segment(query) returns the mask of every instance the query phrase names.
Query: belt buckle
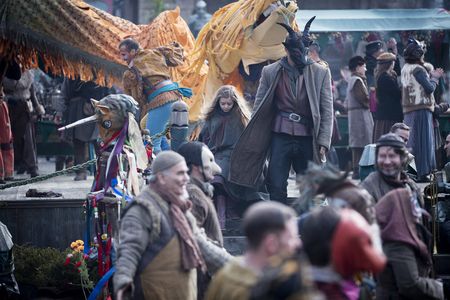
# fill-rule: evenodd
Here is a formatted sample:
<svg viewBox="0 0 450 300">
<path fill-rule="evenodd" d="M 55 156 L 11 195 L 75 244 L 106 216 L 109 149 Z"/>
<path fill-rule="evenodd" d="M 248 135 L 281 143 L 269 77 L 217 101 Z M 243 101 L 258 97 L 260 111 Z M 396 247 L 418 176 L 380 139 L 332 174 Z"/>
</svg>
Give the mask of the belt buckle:
<svg viewBox="0 0 450 300">
<path fill-rule="evenodd" d="M 300 122 L 302 118 L 301 116 L 295 113 L 290 113 L 289 116 L 289 120 L 290 120 L 294 122 Z"/>
</svg>

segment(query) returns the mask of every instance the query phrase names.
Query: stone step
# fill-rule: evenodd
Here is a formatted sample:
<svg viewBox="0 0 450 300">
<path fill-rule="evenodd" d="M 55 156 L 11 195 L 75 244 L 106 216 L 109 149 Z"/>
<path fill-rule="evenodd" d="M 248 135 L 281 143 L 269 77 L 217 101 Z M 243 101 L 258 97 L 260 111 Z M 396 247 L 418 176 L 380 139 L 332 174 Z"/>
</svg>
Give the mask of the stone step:
<svg viewBox="0 0 450 300">
<path fill-rule="evenodd" d="M 227 251 L 234 256 L 241 255 L 242 255 L 245 249 L 245 245 L 246 241 L 244 236 L 224 236 L 224 246 Z"/>
<path fill-rule="evenodd" d="M 436 275 L 442 278 L 446 278 L 448 281 L 450 278 L 450 254 L 434 254 L 433 257 Z"/>
</svg>

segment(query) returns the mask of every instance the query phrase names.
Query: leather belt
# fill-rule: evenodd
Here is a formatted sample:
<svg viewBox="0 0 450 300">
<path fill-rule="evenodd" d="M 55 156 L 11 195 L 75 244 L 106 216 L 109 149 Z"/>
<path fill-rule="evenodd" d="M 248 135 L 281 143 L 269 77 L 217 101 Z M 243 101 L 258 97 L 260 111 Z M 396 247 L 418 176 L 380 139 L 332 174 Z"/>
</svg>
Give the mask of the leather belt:
<svg viewBox="0 0 450 300">
<path fill-rule="evenodd" d="M 303 116 L 296 113 L 291 112 L 279 111 L 279 113 L 282 117 L 286 117 L 287 118 L 291 121 L 302 124 L 308 126 L 312 127 L 313 126 L 313 122 L 312 119 Z"/>
</svg>

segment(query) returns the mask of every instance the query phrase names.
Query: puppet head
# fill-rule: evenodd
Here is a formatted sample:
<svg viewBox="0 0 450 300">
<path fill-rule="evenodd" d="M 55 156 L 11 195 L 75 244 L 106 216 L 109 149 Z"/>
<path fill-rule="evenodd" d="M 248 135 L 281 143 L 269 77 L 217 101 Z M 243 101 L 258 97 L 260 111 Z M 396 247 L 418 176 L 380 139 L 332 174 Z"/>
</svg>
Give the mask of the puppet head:
<svg viewBox="0 0 450 300">
<path fill-rule="evenodd" d="M 303 68 L 307 63 L 307 57 L 310 46 L 312 42 L 309 32 L 311 24 L 314 20 L 315 16 L 307 22 L 304 29 L 303 34 L 294 31 L 292 27 L 286 24 L 282 23 L 276 23 L 288 30 L 288 35 L 283 43 L 289 55 L 294 62 L 297 66 Z"/>
<path fill-rule="evenodd" d="M 98 101 L 91 99 L 91 101 L 95 109 L 95 114 L 99 129 L 100 136 L 103 141 L 108 140 L 113 134 L 122 129 L 126 121 L 129 117 L 129 113 L 134 114 L 137 110 L 137 102 L 130 96 L 123 94 L 112 94 L 114 95 L 109 95 Z"/>
<path fill-rule="evenodd" d="M 95 115 L 80 120 L 65 126 L 58 129 L 60 131 L 70 128 L 93 122 L 97 123 L 99 130 L 100 139 L 105 142 L 110 140 L 114 135 L 123 129 L 126 129 L 125 133 L 132 149 L 136 156 L 137 160 L 137 167 L 140 169 L 145 169 L 148 163 L 140 131 L 134 116 L 137 111 L 137 102 L 130 96 L 123 94 L 112 94 L 105 97 L 99 101 L 91 99 L 92 104 L 95 110 Z"/>
<path fill-rule="evenodd" d="M 376 273 L 382 271 L 387 260 L 380 250 L 375 247 L 370 226 L 362 216 L 353 210 L 349 209 L 336 210 L 330 207 L 324 207 L 317 209 L 304 218 L 300 227 L 300 231 L 305 251 L 313 265 L 317 267 L 322 267 L 331 266 L 335 272 L 339 274 L 344 278 L 349 278 L 357 273 L 366 271 Z"/>
<path fill-rule="evenodd" d="M 60 131 L 85 124 L 95 122 L 97 122 L 99 126 L 100 137 L 104 142 L 114 135 L 113 134 L 122 129 L 127 119 L 130 118 L 130 113 L 134 121 L 134 114 L 137 110 L 137 102 L 130 96 L 123 94 L 113 94 L 105 97 L 99 101 L 92 99 L 90 100 L 95 110 L 95 115 L 74 122 L 58 129 Z"/>
</svg>

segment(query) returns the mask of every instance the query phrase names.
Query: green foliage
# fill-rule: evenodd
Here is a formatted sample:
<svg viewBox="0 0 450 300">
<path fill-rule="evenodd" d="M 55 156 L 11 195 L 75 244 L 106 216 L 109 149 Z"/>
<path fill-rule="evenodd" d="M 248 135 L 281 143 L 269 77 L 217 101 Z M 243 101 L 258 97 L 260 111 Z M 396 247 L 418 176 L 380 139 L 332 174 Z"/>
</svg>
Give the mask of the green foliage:
<svg viewBox="0 0 450 300">
<path fill-rule="evenodd" d="M 15 245 L 13 249 L 15 268 L 15 275 L 18 282 L 33 285 L 37 287 L 52 287 L 63 288 L 69 285 L 80 285 L 80 273 L 64 265 L 68 253 L 72 253 L 71 249 L 66 249 L 64 252 L 54 248 L 40 248 L 28 246 L 21 246 Z"/>
</svg>

